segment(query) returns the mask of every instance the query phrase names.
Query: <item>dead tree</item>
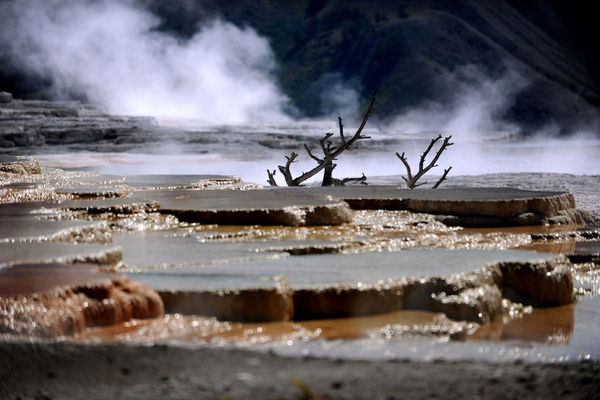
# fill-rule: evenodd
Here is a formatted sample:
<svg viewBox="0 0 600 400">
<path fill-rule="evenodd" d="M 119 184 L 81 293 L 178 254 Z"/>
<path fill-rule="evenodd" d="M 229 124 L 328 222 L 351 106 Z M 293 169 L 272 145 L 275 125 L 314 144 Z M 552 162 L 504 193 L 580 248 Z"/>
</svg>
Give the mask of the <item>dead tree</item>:
<svg viewBox="0 0 600 400">
<path fill-rule="evenodd" d="M 272 186 L 277 186 L 276 180 L 275 180 L 274 176 L 276 172 L 276 170 L 271 171 L 267 169 L 268 179 L 268 183 Z"/>
<path fill-rule="evenodd" d="M 375 91 L 372 96 L 370 104 L 356 133 L 349 140 L 344 136 L 344 132 L 342 118 L 338 116 L 339 132 L 339 144 L 335 146 L 330 139 L 334 134 L 330 132 L 326 133 L 324 137 L 319 140 L 320 147 L 323 153 L 322 157 L 315 155 L 310 148 L 304 143 L 304 147 L 309 156 L 317 162 L 317 166 L 295 178 L 293 177 L 290 169 L 292 164 L 296 161 L 298 154 L 294 152 L 287 156 L 285 165 L 279 165 L 278 169 L 284 177 L 285 181 L 288 186 L 299 186 L 304 182 L 323 170 L 324 172 L 322 186 L 343 185 L 349 182 L 358 182 L 366 185 L 366 177 L 363 173 L 362 177 L 338 179 L 333 178 L 332 173 L 336 166 L 334 162 L 338 156 L 350 148 L 359 140 L 371 138 L 361 134 L 373 110 L 377 91 Z M 272 186 L 278 186 L 274 178 L 275 170 L 272 172 L 267 169 L 268 179 L 268 183 Z"/>
<path fill-rule="evenodd" d="M 444 151 L 450 146 L 455 143 L 450 143 L 451 136 L 445 137 L 443 142 L 430 163 L 425 166 L 425 159 L 433 147 L 442 137 L 440 134 L 436 138 L 432 139 L 429 145 L 420 157 L 419 166 L 419 171 L 414 175 L 413 175 L 404 152 L 402 154 L 396 153 L 397 157 L 403 162 L 407 172 L 407 177 L 402 177 L 406 183 L 407 187 L 411 189 L 427 184 L 427 181 L 421 183 L 417 183 L 419 179 L 433 168 L 438 166 L 436 163 Z M 441 178 L 434 184 L 433 188 L 438 188 L 441 183 L 445 180 L 452 167 L 445 169 Z"/>
</svg>

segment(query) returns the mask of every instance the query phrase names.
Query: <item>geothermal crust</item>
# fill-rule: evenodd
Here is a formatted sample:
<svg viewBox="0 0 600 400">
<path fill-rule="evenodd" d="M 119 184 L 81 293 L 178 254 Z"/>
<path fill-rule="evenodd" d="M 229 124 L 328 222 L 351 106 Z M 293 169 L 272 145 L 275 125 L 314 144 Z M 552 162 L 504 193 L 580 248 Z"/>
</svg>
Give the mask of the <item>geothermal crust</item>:
<svg viewBox="0 0 600 400">
<path fill-rule="evenodd" d="M 244 321 L 278 321 L 349 317 L 409 309 L 441 312 L 454 319 L 482 323 L 491 321 L 501 313 L 504 298 L 543 307 L 566 304 L 573 301 L 573 280 L 563 258 L 543 261 L 495 263 L 477 271 L 450 275 L 388 277 L 382 280 L 322 285 L 318 287 L 286 285 L 285 268 L 279 272 L 283 276 L 266 287 L 224 287 L 211 290 L 160 290 L 161 299 L 151 289 L 119 278 L 100 283 L 63 286 L 33 294 L 14 293 L 2 299 L 4 331 L 12 334 L 59 335 L 76 333 L 85 326 L 118 322 L 134 317 L 146 317 L 162 314 L 163 302 L 166 312 L 213 316 L 221 319 Z M 568 213 L 575 215 L 573 197 L 570 193 L 488 189 L 404 190 L 392 186 L 322 187 L 257 190 L 229 177 L 197 177 L 149 176 L 133 178 L 130 186 L 126 186 L 126 180 L 112 177 L 76 178 L 67 185 L 57 183 L 53 192 L 67 197 L 56 203 L 50 199 L 36 204 L 50 211 L 68 210 L 86 216 L 103 216 L 107 218 L 153 212 L 175 217 L 180 221 L 194 224 L 245 225 L 329 226 L 349 223 L 353 217 L 352 209 L 381 209 L 406 210 L 438 214 L 440 219 L 495 221 L 500 224 L 512 223 L 515 219 L 538 222 Z M 0 218 L 31 218 L 30 206 L 20 209 L 19 204 L 0 204 Z M 52 246 L 27 239 L 24 243 L 3 243 L 16 248 Z M 36 169 L 22 167 L 3 173 L 18 176 L 38 173 Z M 113 251 L 99 262 L 115 265 L 121 261 L 121 254 Z M 227 262 L 220 273 L 227 273 Z M 16 264 L 14 258 L 4 264 Z M 23 162 L 12 160 L 10 164 Z"/>
<path fill-rule="evenodd" d="M 378 282 L 303 289 L 290 289 L 286 282 L 279 283 L 276 288 L 257 289 L 180 291 L 160 291 L 167 312 L 211 316 L 232 321 L 280 321 L 351 317 L 384 313 L 405 309 L 445 313 L 451 319 L 482 323 L 490 322 L 502 313 L 504 298 L 539 307 L 547 307 L 567 304 L 574 301 L 573 280 L 565 258 L 558 257 L 553 259 L 536 262 L 502 262 L 486 266 L 478 271 L 441 277 L 409 277 Z"/>
<path fill-rule="evenodd" d="M 85 266 L 54 265 L 25 265 L 6 267 L 0 275 L 0 334 L 14 335 L 28 337 L 49 338 L 80 333 L 87 327 L 101 325 L 109 325 L 124 322 L 134 318 L 145 318 L 161 316 L 164 312 L 162 300 L 155 291 L 146 286 L 136 282 L 131 282 L 127 277 L 111 274 L 92 272 Z M 40 275 L 48 277 L 50 281 L 35 285 Z M 75 271 L 79 268 L 85 271 Z"/>
</svg>

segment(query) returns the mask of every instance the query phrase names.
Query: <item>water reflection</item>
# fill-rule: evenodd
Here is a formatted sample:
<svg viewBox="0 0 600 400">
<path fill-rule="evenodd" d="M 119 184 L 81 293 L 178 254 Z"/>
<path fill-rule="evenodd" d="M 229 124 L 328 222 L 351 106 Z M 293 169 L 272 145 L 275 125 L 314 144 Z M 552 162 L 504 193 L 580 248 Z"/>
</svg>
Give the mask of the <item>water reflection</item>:
<svg viewBox="0 0 600 400">
<path fill-rule="evenodd" d="M 508 319 L 504 317 L 499 318 L 492 322 L 481 326 L 470 338 L 477 340 L 524 341 L 531 341 L 557 345 L 568 345 L 572 339 L 575 319 L 574 314 L 576 303 L 570 304 L 558 307 L 533 309 L 530 313 L 524 313 L 517 317 L 512 319 Z"/>
</svg>

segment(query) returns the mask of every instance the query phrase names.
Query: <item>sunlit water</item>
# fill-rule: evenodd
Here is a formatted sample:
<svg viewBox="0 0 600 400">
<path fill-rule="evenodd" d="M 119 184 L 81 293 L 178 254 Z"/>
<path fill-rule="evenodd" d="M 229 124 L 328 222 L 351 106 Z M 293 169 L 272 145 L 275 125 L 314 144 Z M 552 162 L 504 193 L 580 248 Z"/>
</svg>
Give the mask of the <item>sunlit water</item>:
<svg viewBox="0 0 600 400">
<path fill-rule="evenodd" d="M 168 132 L 158 138 L 154 135 L 140 137 L 138 144 L 125 146 L 115 143 L 47 147 L 37 156 L 44 166 L 92 170 L 110 174 L 218 174 L 239 176 L 245 181 L 266 185 L 267 169 L 273 170 L 285 162 L 285 156 L 294 151 L 301 155 L 291 170 L 297 175 L 315 166 L 302 147 L 305 142 L 318 154 L 318 140 L 324 132 L 332 131 L 337 142 L 337 125 L 326 122 L 302 122 L 272 125 L 202 126 L 192 122 L 162 121 Z M 454 135 L 452 146 L 442 155 L 431 175 L 440 175 L 443 168 L 453 166 L 445 186 L 508 186 L 525 188 L 569 190 L 575 194 L 579 206 L 600 213 L 600 139 L 588 136 L 564 138 L 516 138 L 509 134 L 495 133 L 476 135 Z M 428 339 L 376 340 L 313 341 L 275 346 L 275 351 L 286 354 L 365 358 L 458 359 L 468 358 L 477 359 L 511 360 L 523 358 L 533 361 L 559 361 L 585 359 L 600 359 L 600 347 L 595 332 L 600 323 L 597 297 L 588 297 L 580 300 L 574 312 L 574 329 L 568 343 L 556 346 L 528 341 L 454 343 L 443 340 Z M 372 138 L 360 141 L 356 148 L 339 156 L 334 176 L 340 178 L 365 174 L 370 182 L 402 185 L 403 165 L 394 153 L 404 151 L 415 170 L 421 153 L 438 132 L 404 133 L 367 128 L 364 133 Z M 353 134 L 352 127 L 347 125 L 346 138 Z M 278 171 L 275 178 L 283 185 L 282 176 Z M 440 132 L 444 137 L 450 133 Z"/>
</svg>

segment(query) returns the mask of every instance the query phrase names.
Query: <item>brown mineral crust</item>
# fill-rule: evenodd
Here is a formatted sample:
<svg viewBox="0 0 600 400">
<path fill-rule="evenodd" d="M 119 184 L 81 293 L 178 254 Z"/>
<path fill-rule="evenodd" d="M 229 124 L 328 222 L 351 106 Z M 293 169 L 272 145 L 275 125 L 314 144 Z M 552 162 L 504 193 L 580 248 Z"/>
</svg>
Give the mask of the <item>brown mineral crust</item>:
<svg viewBox="0 0 600 400">
<path fill-rule="evenodd" d="M 288 290 L 282 290 L 278 288 L 269 289 L 245 289 L 234 291 L 202 291 L 198 292 L 182 291 L 173 292 L 169 291 L 160 292 L 167 313 L 191 314 L 215 317 L 221 320 L 257 322 L 270 321 L 287 321 L 292 319 L 294 312 L 294 306 L 291 295 Z"/>
<path fill-rule="evenodd" d="M 438 277 L 410 281 L 405 289 L 406 295 L 404 303 L 404 309 L 425 310 L 435 312 L 442 312 L 452 319 L 483 323 L 491 321 L 502 312 L 502 295 L 497 270 L 491 267 L 472 273 L 442 278 Z"/>
<path fill-rule="evenodd" d="M 123 204 L 116 204 L 112 205 L 106 204 L 92 200 L 82 200 L 80 201 L 72 201 L 60 204 L 59 208 L 65 208 L 71 211 L 83 211 L 90 215 L 99 214 L 125 214 L 125 215 L 148 211 L 156 211 L 159 206 L 156 202 L 133 203 Z M 95 204 L 86 204 L 86 202 L 90 202 Z"/>
<path fill-rule="evenodd" d="M 39 162 L 35 159 L 31 160 L 18 161 L 5 163 L 0 163 L 0 172 L 21 175 L 26 175 L 41 174 L 41 168 Z"/>
<path fill-rule="evenodd" d="M 511 217 L 482 216 L 476 215 L 439 215 L 436 219 L 448 226 L 475 227 L 506 227 L 519 226 L 542 225 L 548 218 L 542 214 L 529 213 L 530 212 Z"/>
<path fill-rule="evenodd" d="M 94 193 L 87 192 L 83 192 L 69 191 L 68 193 L 71 198 L 75 200 L 89 200 L 110 199 L 121 198 L 126 197 L 126 193 L 122 191 L 103 191 L 99 190 L 98 192 L 92 192 Z"/>
<path fill-rule="evenodd" d="M 471 200 L 443 200 L 409 199 L 407 203 L 407 210 L 415 212 L 424 212 L 434 214 L 467 215 L 502 217 L 502 218 L 515 216 L 528 211 L 526 199 L 504 200 L 487 201 Z"/>
<path fill-rule="evenodd" d="M 403 210 L 436 214 L 492 216 L 499 217 L 512 217 L 528 212 L 552 216 L 557 214 L 559 210 L 572 209 L 576 208 L 574 196 L 570 193 L 559 193 L 537 197 L 531 197 L 500 199 L 487 198 L 483 199 L 468 199 L 469 192 L 465 192 L 465 198 L 460 200 L 433 196 L 429 198 L 412 198 L 408 196 L 402 199 L 402 193 L 398 190 L 398 197 L 370 197 L 368 192 L 360 196 L 354 194 L 332 193 L 332 196 L 344 200 L 354 209 L 370 209 Z M 443 195 L 443 190 L 438 192 Z M 369 190 L 377 190 L 375 187 Z"/>
<path fill-rule="evenodd" d="M 300 321 L 318 319 L 366 316 L 402 310 L 417 310 L 443 313 L 451 319 L 480 323 L 488 323 L 503 313 L 503 298 L 507 297 L 519 302 L 539 306 L 550 306 L 570 303 L 574 300 L 573 281 L 568 269 L 562 265 L 563 257 L 551 260 L 529 263 L 501 263 L 489 265 L 477 271 L 441 277 L 391 279 L 372 283 L 341 284 L 332 287 L 299 288 L 294 290 L 266 289 L 246 289 L 235 291 L 193 291 L 161 292 L 167 312 L 211 316 L 222 320 L 243 321 Z"/>
<path fill-rule="evenodd" d="M 402 198 L 400 191 L 397 198 L 390 196 L 389 198 L 377 196 L 369 197 L 369 193 L 365 193 L 364 197 L 351 197 L 357 194 L 338 193 L 339 198 L 347 202 L 352 209 L 406 210 L 414 212 L 435 214 L 442 216 L 440 220 L 450 226 L 507 226 L 536 225 L 548 222 L 553 223 L 579 224 L 585 223 L 591 219 L 589 213 L 576 209 L 574 196 L 570 193 L 545 194 L 541 197 L 528 197 L 509 199 L 468 199 L 468 191 L 465 199 L 460 199 L 428 198 Z"/>
<path fill-rule="evenodd" d="M 485 323 L 492 320 L 501 314 L 502 310 L 502 295 L 501 291 L 498 287 L 489 285 L 483 285 L 477 288 L 465 289 L 458 294 L 450 295 L 443 294 L 432 297 L 432 302 L 427 311 L 444 313 L 448 317 L 455 320 L 468 321 L 480 323 Z"/>
<path fill-rule="evenodd" d="M 305 226 L 334 225 L 340 225 L 344 223 L 348 223 L 352 221 L 352 213 L 346 202 L 340 202 L 335 204 L 330 204 L 319 206 L 309 207 L 306 209 L 305 222 Z"/>
<path fill-rule="evenodd" d="M 468 274 L 462 280 L 454 276 L 445 278 L 439 277 L 420 279 L 415 278 L 394 280 L 383 284 L 363 285 L 357 287 L 353 285 L 329 288 L 295 290 L 293 294 L 294 306 L 294 320 L 304 320 L 328 318 L 352 317 L 377 314 L 400 310 L 418 310 L 444 313 L 451 319 L 483 323 L 491 321 L 502 312 L 502 295 L 496 274 L 484 269 L 476 273 Z"/>
<path fill-rule="evenodd" d="M 573 279 L 569 268 L 565 265 L 557 265 L 551 262 L 541 262 L 536 264 L 518 263 L 501 263 L 503 290 L 505 296 L 520 302 L 524 302 L 539 307 L 545 307 L 558 306 L 571 303 L 575 301 L 573 288 Z"/>
<path fill-rule="evenodd" d="M 73 263 L 92 264 L 102 266 L 113 266 L 119 263 L 122 259 L 122 251 L 118 248 L 114 248 L 94 254 L 74 256 L 66 258 L 59 260 L 66 263 Z"/>
<path fill-rule="evenodd" d="M 113 274 L 93 273 L 82 266 L 81 275 L 77 275 L 79 267 L 68 267 L 60 265 L 56 268 L 48 267 L 49 274 L 41 273 L 37 280 L 24 282 L 28 276 L 33 276 L 42 269 L 35 267 L 33 272 L 21 266 L 5 268 L 18 270 L 15 274 L 3 274 L 0 285 L 0 333 L 7 334 L 46 338 L 79 333 L 87 326 L 112 324 L 126 321 L 132 318 L 145 318 L 163 315 L 163 305 L 160 296 L 150 288 L 135 282 L 130 282 L 127 277 Z M 50 277 L 49 281 L 44 281 L 43 277 Z M 80 283 L 85 279 L 89 283 Z"/>
<path fill-rule="evenodd" d="M 294 320 L 305 320 L 331 318 L 353 317 L 385 313 L 402 309 L 403 299 L 403 285 L 394 285 L 387 287 L 375 286 L 360 288 L 350 286 L 319 289 L 303 289 L 294 291 L 293 295 L 294 313 Z"/>
<path fill-rule="evenodd" d="M 90 300 L 85 300 L 89 303 L 83 310 L 87 326 L 110 325 L 122 322 L 127 321 L 133 318 L 148 318 L 163 315 L 164 311 L 162 300 L 159 295 L 155 291 L 148 287 L 139 283 L 129 281 L 126 277 L 118 280 L 112 280 L 110 285 L 104 286 L 86 286 L 73 289 L 75 293 L 80 293 Z"/>
<path fill-rule="evenodd" d="M 295 320 L 302 320 L 370 315 L 398 310 L 418 310 L 444 313 L 451 319 L 482 323 L 487 323 L 498 317 L 502 312 L 502 300 L 511 290 L 519 293 L 521 302 L 538 306 L 550 306 L 566 304 L 574 302 L 573 281 L 568 268 L 562 266 L 560 260 L 536 263 L 504 263 L 487 266 L 478 271 L 445 277 L 409 278 L 394 280 L 380 284 L 351 285 L 338 287 L 294 290 L 293 296 Z"/>
<path fill-rule="evenodd" d="M 567 224 L 588 225 L 593 225 L 598 223 L 597 217 L 592 213 L 586 210 L 572 208 L 570 209 L 559 210 L 554 216 L 547 218 L 545 222 L 549 224 Z"/>
<path fill-rule="evenodd" d="M 576 205 L 575 199 L 572 193 L 563 193 L 552 196 L 548 196 L 543 198 L 533 198 L 528 201 L 529 211 L 544 214 L 551 217 L 557 214 L 560 210 L 575 209 Z"/>
<path fill-rule="evenodd" d="M 227 225 L 272 225 L 295 226 L 336 225 L 351 222 L 352 218 L 351 211 L 345 202 L 319 206 L 293 206 L 270 209 L 243 209 L 221 210 L 216 209 L 206 210 L 160 209 L 161 213 L 173 215 L 182 222 Z"/>
</svg>

